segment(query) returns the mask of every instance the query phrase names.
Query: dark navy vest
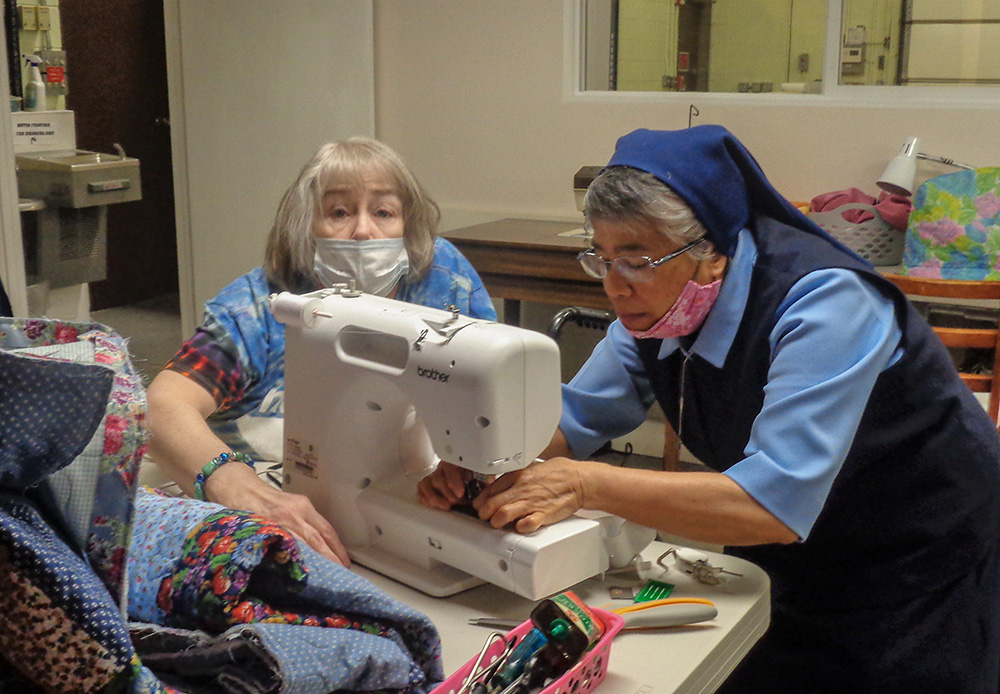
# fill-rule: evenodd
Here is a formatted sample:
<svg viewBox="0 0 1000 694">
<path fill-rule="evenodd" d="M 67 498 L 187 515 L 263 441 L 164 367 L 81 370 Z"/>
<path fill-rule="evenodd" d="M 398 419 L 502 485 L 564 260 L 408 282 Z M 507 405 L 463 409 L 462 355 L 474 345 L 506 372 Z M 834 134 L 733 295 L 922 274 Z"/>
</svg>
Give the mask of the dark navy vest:
<svg viewBox="0 0 1000 694">
<path fill-rule="evenodd" d="M 724 366 L 719 370 L 695 355 L 687 361 L 684 386 L 683 443 L 704 463 L 721 472 L 741 460 L 755 418 L 761 409 L 770 358 L 768 336 L 776 320 L 776 310 L 792 285 L 806 274 L 820 268 L 847 268 L 859 273 L 894 301 L 902 332 L 903 357 L 878 377 L 845 463 L 807 540 L 795 544 L 728 548 L 730 552 L 762 566 L 772 578 L 772 601 L 807 609 L 845 604 L 882 604 L 920 594 L 951 581 L 965 571 L 963 559 L 975 562 L 1000 542 L 1000 436 L 988 415 L 957 375 L 948 352 L 899 291 L 865 263 L 821 237 L 760 217 L 752 231 L 758 250 L 746 311 Z M 677 429 L 681 353 L 659 360 L 660 339 L 637 340 L 639 352 L 657 398 L 671 424 Z M 953 559 L 943 566 L 940 560 L 945 551 Z"/>
</svg>

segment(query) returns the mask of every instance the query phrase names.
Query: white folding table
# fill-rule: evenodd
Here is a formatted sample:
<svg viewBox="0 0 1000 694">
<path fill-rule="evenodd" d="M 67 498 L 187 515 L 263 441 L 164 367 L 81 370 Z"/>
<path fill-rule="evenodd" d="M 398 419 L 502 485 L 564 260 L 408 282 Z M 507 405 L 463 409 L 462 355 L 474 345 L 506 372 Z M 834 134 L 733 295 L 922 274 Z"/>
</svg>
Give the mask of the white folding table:
<svg viewBox="0 0 1000 694">
<path fill-rule="evenodd" d="M 640 576 L 621 574 L 591 579 L 571 588 L 588 604 L 599 607 L 616 607 L 629 604 L 629 600 L 611 600 L 609 588 L 619 586 L 630 587 L 645 579 L 656 578 L 675 585 L 671 597 L 698 597 L 713 600 L 719 613 L 716 619 L 701 624 L 652 630 L 620 632 L 612 643 L 607 677 L 599 687 L 601 694 L 660 694 L 714 692 L 766 630 L 770 613 L 769 579 L 763 570 L 753 564 L 731 556 L 708 552 L 709 562 L 737 575 L 718 585 L 707 585 L 680 571 L 668 557 L 664 562 L 670 568 L 665 575 L 655 560 L 674 545 L 654 541 L 641 555 L 652 564 Z M 396 598 L 423 612 L 436 624 L 442 638 L 444 670 L 450 674 L 476 656 L 491 632 L 489 628 L 468 624 L 471 618 L 481 617 L 526 620 L 535 603 L 496 586 L 483 585 L 446 598 L 434 598 L 357 565 L 356 570 Z"/>
</svg>

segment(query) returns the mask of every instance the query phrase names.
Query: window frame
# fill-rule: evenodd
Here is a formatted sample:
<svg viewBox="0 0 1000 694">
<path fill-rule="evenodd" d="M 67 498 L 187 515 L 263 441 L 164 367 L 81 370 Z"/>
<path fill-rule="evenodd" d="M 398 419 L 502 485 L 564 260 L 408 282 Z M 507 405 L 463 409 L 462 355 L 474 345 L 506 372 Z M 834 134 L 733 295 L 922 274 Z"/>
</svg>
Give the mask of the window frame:
<svg viewBox="0 0 1000 694">
<path fill-rule="evenodd" d="M 827 0 L 826 36 L 823 57 L 822 91 L 818 94 L 798 94 L 777 92 L 763 93 L 587 91 L 583 89 L 584 69 L 584 32 L 583 21 L 585 0 L 564 0 L 564 100 L 571 102 L 607 103 L 614 102 L 626 104 L 649 103 L 711 103 L 731 105 L 824 107 L 834 106 L 851 107 L 891 108 L 908 107 L 917 108 L 988 109 L 1000 106 L 1000 86 L 911 86 L 839 85 L 840 42 L 843 0 Z"/>
</svg>

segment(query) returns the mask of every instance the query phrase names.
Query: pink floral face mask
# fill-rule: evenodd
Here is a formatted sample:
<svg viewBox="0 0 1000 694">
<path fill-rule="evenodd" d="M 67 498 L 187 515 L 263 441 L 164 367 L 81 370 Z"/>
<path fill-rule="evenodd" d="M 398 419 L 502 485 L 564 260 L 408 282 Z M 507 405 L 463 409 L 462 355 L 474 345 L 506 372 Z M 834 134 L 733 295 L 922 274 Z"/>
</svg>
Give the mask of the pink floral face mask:
<svg viewBox="0 0 1000 694">
<path fill-rule="evenodd" d="M 636 339 L 651 338 L 665 339 L 690 335 L 702 325 L 717 297 L 723 280 L 719 279 L 706 285 L 701 285 L 692 280 L 688 281 L 675 303 L 656 324 L 644 331 L 627 330 Z"/>
</svg>

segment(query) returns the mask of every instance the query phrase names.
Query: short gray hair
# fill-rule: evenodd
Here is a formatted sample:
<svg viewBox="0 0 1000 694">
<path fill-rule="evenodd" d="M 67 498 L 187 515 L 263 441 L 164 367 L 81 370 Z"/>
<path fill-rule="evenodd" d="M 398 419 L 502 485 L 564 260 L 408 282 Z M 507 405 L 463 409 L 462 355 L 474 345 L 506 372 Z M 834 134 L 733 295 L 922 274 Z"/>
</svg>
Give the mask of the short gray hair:
<svg viewBox="0 0 1000 694">
<path fill-rule="evenodd" d="M 390 183 L 402 201 L 404 224 L 404 240 L 409 262 L 408 281 L 415 281 L 423 277 L 433 260 L 435 239 L 440 218 L 440 211 L 436 203 L 428 196 L 396 152 L 381 142 L 366 138 L 357 137 L 323 145 L 305 165 L 296 180 L 285 193 L 279 206 L 267 242 L 264 267 L 269 281 L 281 290 L 310 291 L 317 288 L 313 267 L 316 246 L 313 225 L 324 192 L 334 181 L 360 188 L 366 174 L 376 174 Z"/>
<path fill-rule="evenodd" d="M 685 245 L 707 236 L 707 231 L 688 204 L 669 187 L 654 176 L 642 170 L 625 166 L 616 166 L 605 169 L 591 183 L 585 196 L 584 206 L 588 232 L 594 220 L 606 221 L 638 232 L 651 228 L 673 240 L 679 245 Z M 701 260 L 709 257 L 715 253 L 715 246 L 708 240 L 688 251 L 694 259 Z"/>
</svg>

